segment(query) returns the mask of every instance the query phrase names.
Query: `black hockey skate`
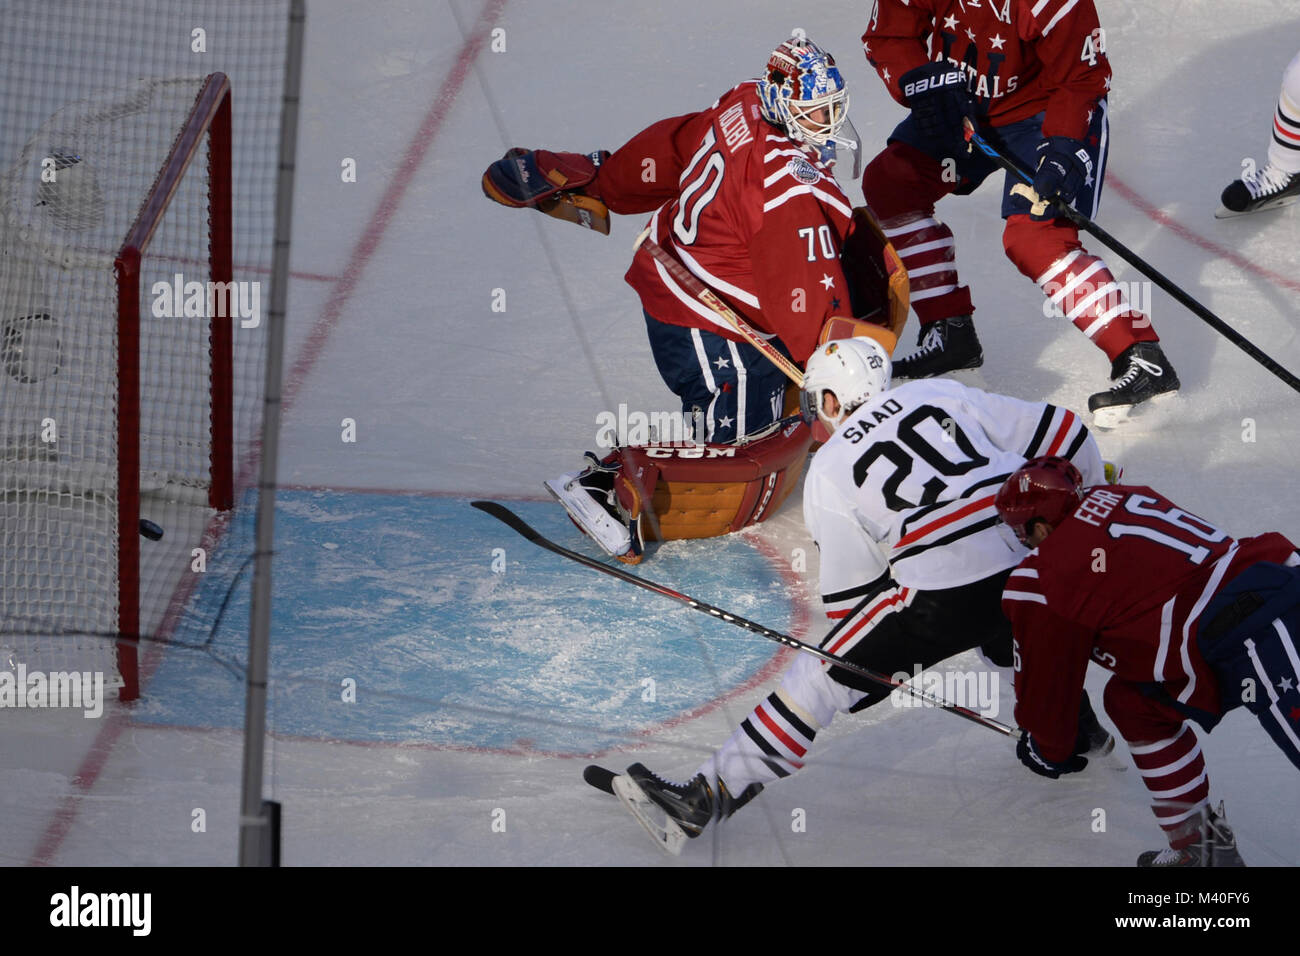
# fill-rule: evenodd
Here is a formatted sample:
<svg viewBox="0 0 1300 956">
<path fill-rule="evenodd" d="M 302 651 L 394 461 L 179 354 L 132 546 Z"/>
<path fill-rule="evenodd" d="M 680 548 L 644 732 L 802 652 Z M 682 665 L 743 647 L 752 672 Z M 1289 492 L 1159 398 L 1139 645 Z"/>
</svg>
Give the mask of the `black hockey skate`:
<svg viewBox="0 0 1300 956">
<path fill-rule="evenodd" d="M 1159 851 L 1145 851 L 1138 857 L 1137 866 L 1142 867 L 1176 868 L 1181 867 L 1242 867 L 1246 865 L 1238 852 L 1234 834 L 1222 819 L 1223 808 L 1221 803 L 1218 809 L 1207 808 L 1205 821 L 1198 826 L 1199 840 L 1182 849 L 1167 848 Z"/>
<path fill-rule="evenodd" d="M 1220 219 L 1285 206 L 1300 199 L 1300 174 L 1289 174 L 1267 163 L 1262 167 L 1228 185 L 1220 196 L 1223 207 L 1216 215 Z"/>
<path fill-rule="evenodd" d="M 1106 391 L 1095 393 L 1089 399 L 1088 406 L 1094 417 L 1094 424 L 1101 428 L 1112 428 L 1125 421 L 1134 407 L 1153 398 L 1174 393 L 1181 387 L 1177 374 L 1165 356 L 1158 342 L 1138 342 L 1128 348 L 1112 363 L 1111 376 L 1115 383 Z"/>
<path fill-rule="evenodd" d="M 983 364 L 983 353 L 974 328 L 972 316 L 967 315 L 940 320 L 921 327 L 918 336 L 918 349 L 905 357 L 894 361 L 892 373 L 894 378 L 917 379 L 943 375 L 953 371 L 978 368 Z"/>
<path fill-rule="evenodd" d="M 672 855 L 679 855 L 686 840 L 698 837 L 712 820 L 727 818 L 762 790 L 762 784 L 752 784 L 738 797 L 732 797 L 724 782 L 717 780 L 717 791 L 701 772 L 685 784 L 664 780 L 639 762 L 628 766 L 626 774 L 615 777 L 612 784 L 615 793 L 661 848 Z"/>
</svg>

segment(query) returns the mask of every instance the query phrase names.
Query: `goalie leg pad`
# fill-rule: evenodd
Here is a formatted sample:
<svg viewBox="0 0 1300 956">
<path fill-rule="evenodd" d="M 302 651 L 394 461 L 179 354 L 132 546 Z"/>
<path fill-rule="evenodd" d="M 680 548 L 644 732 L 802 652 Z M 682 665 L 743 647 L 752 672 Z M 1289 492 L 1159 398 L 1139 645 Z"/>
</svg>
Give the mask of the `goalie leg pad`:
<svg viewBox="0 0 1300 956">
<path fill-rule="evenodd" d="M 639 513 L 650 511 L 641 524 L 646 538 L 665 541 L 720 536 L 760 522 L 776 512 L 799 481 L 813 437 L 807 426 L 799 423 L 746 445 L 694 444 L 685 443 L 627 447 L 616 452 L 623 464 L 619 488 L 620 499 L 634 491 L 640 498 Z"/>
<path fill-rule="evenodd" d="M 826 321 L 819 336 L 818 345 L 823 345 L 832 340 L 859 337 L 871 338 L 878 343 L 892 356 L 898 341 L 897 335 L 888 328 L 874 323 L 850 318 L 835 316 Z"/>
<path fill-rule="evenodd" d="M 886 236 L 870 209 L 863 206 L 853 209 L 853 221 L 842 248 L 841 261 L 848 283 L 853 314 L 892 331 L 896 339 L 905 326 L 910 304 L 910 290 L 908 274 L 896 249 Z"/>
</svg>

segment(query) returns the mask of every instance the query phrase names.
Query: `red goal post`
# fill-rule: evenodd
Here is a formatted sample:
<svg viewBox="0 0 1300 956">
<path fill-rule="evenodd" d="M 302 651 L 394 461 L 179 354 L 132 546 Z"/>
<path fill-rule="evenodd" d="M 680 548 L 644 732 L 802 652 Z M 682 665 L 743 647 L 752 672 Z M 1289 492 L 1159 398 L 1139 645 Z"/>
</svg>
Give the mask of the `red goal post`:
<svg viewBox="0 0 1300 956">
<path fill-rule="evenodd" d="M 140 320 L 142 305 L 141 262 L 182 180 L 208 133 L 209 281 L 227 289 L 227 294 L 211 301 L 223 305 L 210 314 L 210 390 L 211 430 L 209 507 L 223 511 L 233 508 L 233 423 L 232 322 L 229 313 L 230 287 L 233 280 L 231 142 L 231 88 L 226 74 L 214 73 L 205 78 L 194 106 L 114 262 L 118 288 L 119 402 L 118 468 L 119 476 L 118 546 L 119 550 L 119 610 L 117 660 L 123 683 L 119 698 L 130 701 L 138 697 L 140 490 Z"/>
<path fill-rule="evenodd" d="M 216 515 L 234 504 L 233 402 L 237 386 L 232 360 L 236 290 L 232 242 L 232 85 L 223 73 L 203 77 L 153 78 L 99 91 L 54 113 L 27 144 L 0 184 L 0 327 L 0 533 L 0 651 L 31 670 L 103 670 L 124 701 L 139 697 L 140 637 L 153 632 L 176 598 L 189 592 L 190 557 Z M 140 542 L 143 517 L 165 528 L 163 539 Z M 184 294 L 185 308 L 179 314 L 168 307 Z"/>
</svg>

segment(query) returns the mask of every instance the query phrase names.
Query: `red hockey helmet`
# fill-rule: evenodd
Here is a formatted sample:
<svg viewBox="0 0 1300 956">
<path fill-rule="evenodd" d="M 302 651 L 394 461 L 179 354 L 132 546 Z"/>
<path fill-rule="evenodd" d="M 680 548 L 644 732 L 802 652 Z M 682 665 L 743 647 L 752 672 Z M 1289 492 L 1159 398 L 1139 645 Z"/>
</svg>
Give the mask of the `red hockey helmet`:
<svg viewBox="0 0 1300 956">
<path fill-rule="evenodd" d="M 1025 543 L 1029 533 L 1029 525 L 1034 520 L 1042 520 L 1054 529 L 1075 509 L 1083 497 L 1082 476 L 1077 467 L 1065 458 L 1051 456 L 1036 458 L 1028 461 L 1008 478 L 996 495 L 995 506 L 1001 518 L 1013 531 L 1021 542 Z"/>
</svg>

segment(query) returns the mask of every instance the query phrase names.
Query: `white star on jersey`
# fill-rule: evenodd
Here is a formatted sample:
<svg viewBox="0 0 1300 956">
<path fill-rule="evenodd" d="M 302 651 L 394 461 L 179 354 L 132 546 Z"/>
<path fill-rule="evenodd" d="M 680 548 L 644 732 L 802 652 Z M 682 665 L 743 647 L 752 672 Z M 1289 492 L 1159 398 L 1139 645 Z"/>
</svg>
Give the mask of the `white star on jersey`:
<svg viewBox="0 0 1300 956">
<path fill-rule="evenodd" d="M 956 17 L 951 15 L 944 20 L 944 27 L 947 29 L 955 30 L 957 25 Z"/>
<path fill-rule="evenodd" d="M 723 369 L 729 367 L 729 360 L 724 357 L 719 356 L 714 363 L 718 369 Z"/>
<path fill-rule="evenodd" d="M 824 288 L 824 289 L 828 290 L 834 287 L 834 280 L 831 276 L 824 274 L 823 279 L 820 281 Z"/>
<path fill-rule="evenodd" d="M 976 37 L 972 29 L 967 28 L 966 33 L 969 39 L 972 43 L 976 42 Z"/>
<path fill-rule="evenodd" d="M 733 421 L 729 416 L 725 416 L 717 421 L 719 429 L 726 429 L 731 427 Z"/>
<path fill-rule="evenodd" d="M 999 34 L 995 34 L 990 41 L 993 49 L 1000 50 L 1004 48 L 1005 41 Z"/>
</svg>

